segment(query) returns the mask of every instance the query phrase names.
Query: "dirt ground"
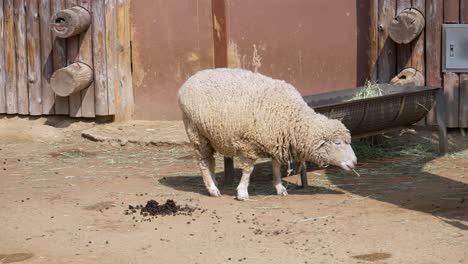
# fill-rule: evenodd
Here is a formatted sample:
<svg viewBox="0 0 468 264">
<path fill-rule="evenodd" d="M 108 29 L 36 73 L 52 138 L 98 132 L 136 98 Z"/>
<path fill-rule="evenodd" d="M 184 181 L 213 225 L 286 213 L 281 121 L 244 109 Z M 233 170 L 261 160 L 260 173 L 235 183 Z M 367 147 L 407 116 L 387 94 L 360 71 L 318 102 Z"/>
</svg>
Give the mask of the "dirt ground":
<svg viewBox="0 0 468 264">
<path fill-rule="evenodd" d="M 217 169 L 222 198 L 208 197 L 191 150 L 183 146 L 143 146 L 136 144 L 121 146 L 87 140 L 81 137 L 79 131 L 93 124 L 68 125 L 61 129 L 38 124 L 25 128 L 31 121 L 16 124 L 10 119 L 0 125 L 0 263 L 155 263 L 428 263 L 468 263 L 468 138 L 455 133 L 451 133 L 452 155 L 441 158 L 416 152 L 420 145 L 413 145 L 409 151 L 379 157 L 373 152 L 358 153 L 360 177 L 331 168 L 310 170 L 308 174 L 310 187 L 298 189 L 299 178 L 295 175 L 284 178 L 288 185 L 289 197 L 276 197 L 271 181 L 271 164 L 267 161 L 259 161 L 249 187 L 252 200 L 244 202 L 234 200 L 236 186 L 223 186 L 222 181 L 222 159 L 218 157 Z M 145 204 L 150 198 L 162 203 L 171 198 L 178 204 L 199 208 L 190 215 L 163 216 L 144 222 L 139 214 L 123 214 L 130 205 Z M 432 139 L 430 134 L 421 132 L 415 135 L 406 134 L 401 137 L 411 143 Z M 392 144 L 406 145 L 395 139 L 389 139 Z"/>
</svg>

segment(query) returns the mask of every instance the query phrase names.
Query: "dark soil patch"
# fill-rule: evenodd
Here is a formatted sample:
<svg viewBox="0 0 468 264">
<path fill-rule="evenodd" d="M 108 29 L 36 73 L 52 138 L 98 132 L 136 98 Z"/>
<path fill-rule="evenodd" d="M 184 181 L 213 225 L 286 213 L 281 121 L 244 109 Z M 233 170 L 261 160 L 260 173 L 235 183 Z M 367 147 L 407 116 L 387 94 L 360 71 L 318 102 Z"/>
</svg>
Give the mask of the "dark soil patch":
<svg viewBox="0 0 468 264">
<path fill-rule="evenodd" d="M 156 200 L 151 200 L 147 201 L 145 206 L 139 205 L 134 206 L 130 205 L 127 210 L 125 210 L 124 214 L 129 215 L 136 213 L 138 213 L 144 217 L 152 217 L 172 215 L 187 215 L 191 216 L 195 210 L 202 210 L 198 208 L 191 207 L 187 205 L 181 206 L 176 204 L 174 200 L 169 199 L 163 204 L 159 204 Z M 150 222 L 150 219 L 145 220 Z"/>
<path fill-rule="evenodd" d="M 370 261 L 378 261 L 390 258 L 391 256 L 391 254 L 387 253 L 372 253 L 370 254 L 366 254 L 353 256 L 353 258 L 361 260 Z"/>
<path fill-rule="evenodd" d="M 0 254 L 0 262 L 3 263 L 8 263 L 21 262 L 25 260 L 29 259 L 33 257 L 33 254 L 29 253 L 15 253 L 13 254 Z"/>
</svg>

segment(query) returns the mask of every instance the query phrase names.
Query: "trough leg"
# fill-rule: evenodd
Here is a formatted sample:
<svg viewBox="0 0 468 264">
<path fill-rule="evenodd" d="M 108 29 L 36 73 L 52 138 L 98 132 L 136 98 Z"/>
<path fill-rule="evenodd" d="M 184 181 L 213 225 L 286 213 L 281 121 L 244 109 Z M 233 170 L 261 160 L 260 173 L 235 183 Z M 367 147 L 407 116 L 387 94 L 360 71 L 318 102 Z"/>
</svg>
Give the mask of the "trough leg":
<svg viewBox="0 0 468 264">
<path fill-rule="evenodd" d="M 446 124 L 445 119 L 446 121 L 445 108 L 445 103 L 444 94 L 442 89 L 441 89 L 437 92 L 436 97 L 436 117 L 439 133 L 439 151 L 441 155 L 446 155 L 448 151 L 448 144 L 447 131 Z"/>
<path fill-rule="evenodd" d="M 227 184 L 231 184 L 233 183 L 234 173 L 234 163 L 233 158 L 228 157 L 224 157 L 224 183 Z"/>
<path fill-rule="evenodd" d="M 300 174 L 301 180 L 301 188 L 306 188 L 304 187 L 308 186 L 307 169 L 307 163 L 305 162 L 301 162 L 296 166 L 298 166 L 298 170 Z"/>
</svg>

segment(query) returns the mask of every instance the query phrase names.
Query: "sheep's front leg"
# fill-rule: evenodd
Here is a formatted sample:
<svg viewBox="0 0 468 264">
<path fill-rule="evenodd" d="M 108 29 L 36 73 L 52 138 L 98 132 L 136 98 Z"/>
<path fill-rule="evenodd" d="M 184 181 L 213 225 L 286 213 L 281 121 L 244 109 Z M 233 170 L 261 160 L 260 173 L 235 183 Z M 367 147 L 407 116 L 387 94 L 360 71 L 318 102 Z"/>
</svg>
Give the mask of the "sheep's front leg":
<svg viewBox="0 0 468 264">
<path fill-rule="evenodd" d="M 281 170 L 280 172 L 281 166 L 281 164 L 277 161 L 274 158 L 272 161 L 273 180 L 273 184 L 275 188 L 278 195 L 280 195 L 284 196 L 288 195 L 286 188 L 282 185 L 281 174 Z"/>
<path fill-rule="evenodd" d="M 241 158 L 240 161 L 240 166 L 242 170 L 242 176 L 239 184 L 237 188 L 237 199 L 240 200 L 247 200 L 249 199 L 248 188 L 250 177 L 251 174 L 254 168 L 255 160 L 245 158 Z"/>
</svg>

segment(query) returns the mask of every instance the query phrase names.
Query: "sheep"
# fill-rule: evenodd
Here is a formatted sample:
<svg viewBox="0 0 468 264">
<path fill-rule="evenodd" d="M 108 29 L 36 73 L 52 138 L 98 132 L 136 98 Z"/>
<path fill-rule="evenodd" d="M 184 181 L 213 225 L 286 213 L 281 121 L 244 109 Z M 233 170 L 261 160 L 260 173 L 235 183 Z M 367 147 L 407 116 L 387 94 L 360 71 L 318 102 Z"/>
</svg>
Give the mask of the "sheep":
<svg viewBox="0 0 468 264">
<path fill-rule="evenodd" d="M 287 195 L 287 191 L 281 181 L 280 166 L 291 161 L 310 161 L 321 166 L 336 165 L 347 171 L 353 169 L 358 162 L 351 145 L 350 131 L 340 121 L 329 119 L 310 108 L 296 89 L 289 83 L 243 69 L 218 68 L 199 71 L 184 82 L 178 93 L 178 104 L 181 110 L 186 133 L 196 153 L 204 183 L 210 195 L 217 197 L 221 195 L 214 175 L 215 161 L 213 156 L 215 152 L 228 157 L 239 157 L 239 166 L 242 170 L 242 176 L 237 189 L 237 200 L 249 200 L 248 188 L 250 176 L 254 168 L 255 161 L 260 158 L 272 158 L 273 184 L 278 195 Z"/>
</svg>

